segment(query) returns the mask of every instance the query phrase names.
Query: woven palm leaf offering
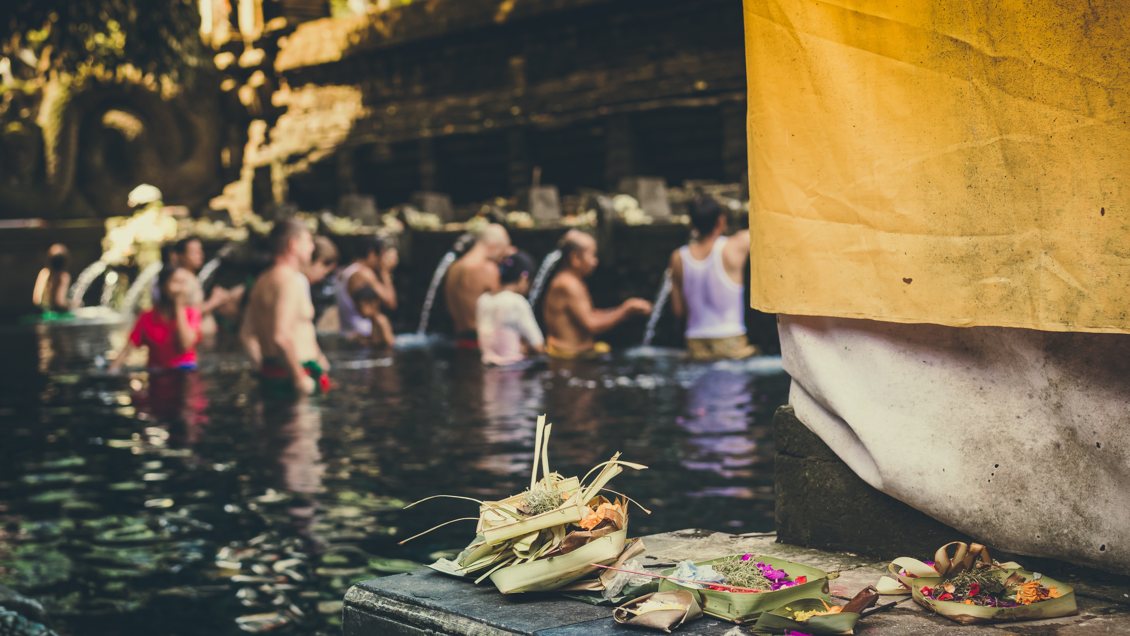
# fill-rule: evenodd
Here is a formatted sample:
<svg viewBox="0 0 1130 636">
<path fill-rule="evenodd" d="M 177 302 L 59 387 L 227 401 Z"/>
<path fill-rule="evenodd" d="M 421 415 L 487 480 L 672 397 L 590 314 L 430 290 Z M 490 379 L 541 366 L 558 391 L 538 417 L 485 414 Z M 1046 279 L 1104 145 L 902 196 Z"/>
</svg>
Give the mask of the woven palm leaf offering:
<svg viewBox="0 0 1130 636">
<path fill-rule="evenodd" d="M 556 590 L 595 571 L 598 565 L 616 562 L 627 544 L 628 498 L 606 489 L 609 482 L 626 468 L 642 470 L 645 466 L 620 460 L 620 452 L 594 467 L 583 477 L 565 477 L 550 470 L 548 448 L 552 428 L 543 415 L 538 418 L 535 433 L 535 451 L 529 487 L 521 493 L 498 501 L 484 501 L 449 495 L 438 495 L 410 504 L 408 508 L 436 498 L 452 498 L 473 501 L 479 504 L 479 516 L 453 520 L 407 539 L 402 544 L 450 523 L 467 520 L 478 520 L 474 540 L 453 560 L 441 559 L 429 566 L 441 573 L 474 579 L 477 584 L 489 578 L 502 594 Z M 616 494 L 617 498 L 609 500 L 601 492 Z"/>
<path fill-rule="evenodd" d="M 889 563 L 888 570 L 894 578 L 883 577 L 877 586 L 882 594 L 910 594 L 915 601 L 933 612 L 962 624 L 1032 620 L 1060 617 L 1077 613 L 1075 594 L 1070 585 L 1039 573 L 1028 571 L 1015 562 L 1000 563 L 992 559 L 986 546 L 955 541 L 947 544 L 937 550 L 933 561 L 924 562 L 908 557 L 901 557 Z"/>
<path fill-rule="evenodd" d="M 861 591 L 844 605 L 834 605 L 821 599 L 805 598 L 765 612 L 758 619 L 753 632 L 761 634 L 794 634 L 801 633 L 813 635 L 834 634 L 853 634 L 855 626 L 864 611 L 874 605 L 880 596 L 874 586 L 869 586 Z"/>
<path fill-rule="evenodd" d="M 755 620 L 763 613 L 803 599 L 828 600 L 828 574 L 816 568 L 772 557 L 741 554 L 701 562 L 683 561 L 661 579 L 660 590 L 685 589 L 695 592 L 705 614 L 737 623 L 743 623 Z"/>
</svg>

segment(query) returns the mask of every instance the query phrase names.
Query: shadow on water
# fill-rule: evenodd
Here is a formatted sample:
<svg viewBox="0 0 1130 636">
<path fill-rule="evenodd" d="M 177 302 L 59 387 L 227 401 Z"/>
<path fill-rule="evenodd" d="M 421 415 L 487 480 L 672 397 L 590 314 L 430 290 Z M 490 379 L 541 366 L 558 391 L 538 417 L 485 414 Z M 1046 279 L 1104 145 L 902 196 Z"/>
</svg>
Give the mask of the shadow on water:
<svg viewBox="0 0 1130 636">
<path fill-rule="evenodd" d="M 552 462 L 563 474 L 583 470 L 618 451 L 652 469 L 618 478 L 616 486 L 654 510 L 653 516 L 634 515 L 631 531 L 640 534 L 691 527 L 757 532 L 772 528 L 772 411 L 786 399 L 787 383 L 777 358 L 710 364 L 689 364 L 673 349 L 639 348 L 599 363 L 532 362 L 519 368 L 483 368 L 474 357 L 430 338 L 406 338 L 392 354 L 357 351 L 329 341 L 336 391 L 330 398 L 299 404 L 264 403 L 243 357 L 231 351 L 204 352 L 202 370 L 196 374 L 110 376 L 90 371 L 92 361 L 121 342 L 121 330 L 105 325 L 58 328 L 42 326 L 0 333 L 8 359 L 0 373 L 0 421 L 6 440 L 0 447 L 0 581 L 44 600 L 60 632 L 67 634 L 236 634 L 282 626 L 272 633 L 339 633 L 341 598 L 351 582 L 399 571 L 465 544 L 472 527 L 458 524 L 401 547 L 396 540 L 450 518 L 473 514 L 473 504 L 435 502 L 402 512 L 403 503 L 439 492 L 489 498 L 519 491 L 528 478 L 535 415 L 547 411 L 555 424 Z"/>
</svg>

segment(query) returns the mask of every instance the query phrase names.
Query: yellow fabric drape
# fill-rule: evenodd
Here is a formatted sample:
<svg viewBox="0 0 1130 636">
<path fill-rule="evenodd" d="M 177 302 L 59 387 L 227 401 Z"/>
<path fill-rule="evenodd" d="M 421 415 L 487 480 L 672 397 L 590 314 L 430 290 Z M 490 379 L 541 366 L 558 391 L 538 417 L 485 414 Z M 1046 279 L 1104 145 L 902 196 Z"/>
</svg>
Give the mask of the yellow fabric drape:
<svg viewBox="0 0 1130 636">
<path fill-rule="evenodd" d="M 752 259 L 751 303 L 762 311 L 964 326 L 989 325 L 1060 331 L 1130 332 L 1130 190 L 1124 181 L 1130 168 L 1130 3 L 1123 0 L 1001 0 L 994 2 L 959 0 L 745 0 L 749 110 Z"/>
</svg>

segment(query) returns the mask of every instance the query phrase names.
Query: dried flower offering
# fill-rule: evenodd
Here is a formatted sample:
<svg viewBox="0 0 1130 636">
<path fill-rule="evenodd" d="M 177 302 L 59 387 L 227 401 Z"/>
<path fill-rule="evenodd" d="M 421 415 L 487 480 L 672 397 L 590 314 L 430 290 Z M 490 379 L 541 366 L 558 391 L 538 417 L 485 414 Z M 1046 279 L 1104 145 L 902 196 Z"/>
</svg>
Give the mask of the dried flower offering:
<svg viewBox="0 0 1130 636">
<path fill-rule="evenodd" d="M 888 570 L 898 582 L 886 577 L 878 583 L 884 594 L 909 593 L 921 605 L 941 615 L 963 624 L 1043 619 L 1074 614 L 1077 610 L 1073 589 L 1067 584 L 1043 575 L 1025 570 L 1017 562 L 1000 563 L 992 559 L 985 545 L 952 542 L 938 549 L 933 562 L 923 562 L 903 556 L 889 564 Z"/>
<path fill-rule="evenodd" d="M 660 590 L 677 589 L 693 589 L 700 595 L 705 614 L 740 623 L 755 620 L 762 613 L 802 599 L 827 600 L 827 573 L 815 568 L 771 557 L 749 554 L 740 554 L 698 563 L 683 562 L 660 582 Z"/>
<path fill-rule="evenodd" d="M 502 593 L 541 591 L 558 589 L 594 571 L 595 565 L 613 563 L 624 550 L 627 538 L 628 497 L 620 495 L 612 501 L 601 495 L 611 480 L 626 468 L 641 470 L 646 466 L 620 460 L 617 452 L 609 460 L 594 467 L 583 477 L 565 477 L 549 469 L 548 444 L 552 428 L 543 415 L 538 418 L 535 434 L 535 449 L 529 487 L 521 493 L 498 501 L 484 501 L 449 495 L 438 495 L 413 503 L 409 507 L 440 497 L 468 500 L 479 504 L 479 516 L 451 521 L 411 537 L 408 541 L 449 523 L 467 520 L 477 520 L 476 537 L 454 560 L 440 559 L 429 567 L 461 578 L 476 575 L 476 584 L 489 577 Z"/>
</svg>

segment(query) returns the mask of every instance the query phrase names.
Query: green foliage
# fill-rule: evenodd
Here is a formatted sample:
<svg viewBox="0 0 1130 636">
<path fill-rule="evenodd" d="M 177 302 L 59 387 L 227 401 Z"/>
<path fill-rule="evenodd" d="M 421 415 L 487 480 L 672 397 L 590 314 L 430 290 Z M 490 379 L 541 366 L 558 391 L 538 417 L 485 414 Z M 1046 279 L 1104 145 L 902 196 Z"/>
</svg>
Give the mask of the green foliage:
<svg viewBox="0 0 1130 636">
<path fill-rule="evenodd" d="M 0 636 L 56 636 L 55 632 L 41 624 L 30 620 L 13 611 L 0 607 Z"/>
<path fill-rule="evenodd" d="M 91 71 L 113 73 L 125 67 L 132 67 L 147 75 L 178 80 L 186 79 L 196 70 L 209 64 L 207 52 L 199 36 L 200 17 L 195 0 L 105 0 L 88 2 L 71 0 L 9 0 L 0 27 L 0 54 L 29 61 L 32 56 L 38 63 L 37 71 L 58 71 L 69 74 L 82 75 Z"/>
</svg>

